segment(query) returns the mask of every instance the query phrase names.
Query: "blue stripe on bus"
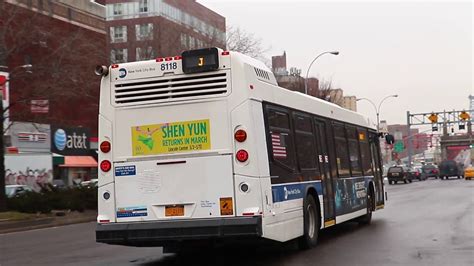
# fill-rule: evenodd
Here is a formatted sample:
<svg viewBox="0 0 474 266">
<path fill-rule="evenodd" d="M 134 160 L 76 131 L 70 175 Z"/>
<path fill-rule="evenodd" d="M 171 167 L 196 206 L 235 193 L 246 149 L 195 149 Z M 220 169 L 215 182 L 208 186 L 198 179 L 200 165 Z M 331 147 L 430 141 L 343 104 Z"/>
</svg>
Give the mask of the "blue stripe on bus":
<svg viewBox="0 0 474 266">
<path fill-rule="evenodd" d="M 288 200 L 301 199 L 304 197 L 308 187 L 313 187 L 319 195 L 322 195 L 322 185 L 320 179 L 315 181 L 300 183 L 282 184 L 272 185 L 272 195 L 274 203 L 279 202 L 287 201 Z"/>
</svg>

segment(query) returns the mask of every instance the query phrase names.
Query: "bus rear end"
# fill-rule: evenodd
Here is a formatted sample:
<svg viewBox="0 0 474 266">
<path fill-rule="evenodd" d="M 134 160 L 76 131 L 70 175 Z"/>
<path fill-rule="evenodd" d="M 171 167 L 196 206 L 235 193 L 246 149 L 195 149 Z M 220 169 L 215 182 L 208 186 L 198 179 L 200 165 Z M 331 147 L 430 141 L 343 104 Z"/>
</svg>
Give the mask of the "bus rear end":
<svg viewBox="0 0 474 266">
<path fill-rule="evenodd" d="M 228 101 L 228 97 L 232 92 L 230 69 L 230 55 L 215 48 L 184 52 L 181 56 L 162 58 L 156 60 L 112 65 L 102 78 L 99 121 L 99 200 L 98 226 L 96 232 L 97 242 L 136 246 L 165 246 L 188 240 L 243 236 L 261 236 L 261 217 L 257 215 L 244 216 L 236 214 L 234 168 L 235 160 L 246 160 L 246 154 L 234 152 L 234 135 Z"/>
</svg>

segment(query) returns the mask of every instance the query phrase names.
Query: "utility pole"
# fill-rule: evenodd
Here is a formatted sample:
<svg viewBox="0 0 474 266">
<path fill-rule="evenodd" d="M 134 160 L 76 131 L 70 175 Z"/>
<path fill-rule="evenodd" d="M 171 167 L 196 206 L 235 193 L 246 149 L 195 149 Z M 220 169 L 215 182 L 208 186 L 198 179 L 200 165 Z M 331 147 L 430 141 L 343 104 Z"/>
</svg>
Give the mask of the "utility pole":
<svg viewBox="0 0 474 266">
<path fill-rule="evenodd" d="M 412 155 L 411 146 L 411 142 L 410 138 L 407 138 L 407 147 L 408 163 L 408 167 L 411 167 Z M 407 136 L 410 136 L 411 134 L 410 125 L 410 111 L 407 111 Z"/>
</svg>

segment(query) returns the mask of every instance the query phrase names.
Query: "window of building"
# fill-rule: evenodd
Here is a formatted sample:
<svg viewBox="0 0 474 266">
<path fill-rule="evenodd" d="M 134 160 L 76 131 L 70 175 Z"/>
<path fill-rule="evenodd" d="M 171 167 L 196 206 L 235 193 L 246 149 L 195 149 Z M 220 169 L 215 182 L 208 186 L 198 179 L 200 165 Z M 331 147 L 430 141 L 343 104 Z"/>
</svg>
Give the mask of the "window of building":
<svg viewBox="0 0 474 266">
<path fill-rule="evenodd" d="M 153 47 L 149 46 L 145 49 L 146 48 L 137 47 L 136 50 L 136 59 L 137 61 L 144 60 L 148 60 L 152 59 L 156 57 Z"/>
<path fill-rule="evenodd" d="M 187 49 L 188 45 L 187 47 L 187 35 L 182 33 L 181 33 L 180 37 L 181 47 L 185 49 Z"/>
<path fill-rule="evenodd" d="M 226 39 L 225 36 L 225 32 L 224 32 L 205 22 L 185 12 L 184 12 L 177 8 L 166 3 L 162 2 L 160 6 L 160 14 L 164 17 L 177 23 L 190 27 L 197 32 L 208 37 L 217 38 L 219 42 L 224 43 Z M 199 46 L 199 44 L 194 44 L 194 46 Z"/>
<path fill-rule="evenodd" d="M 151 23 L 146 23 L 148 24 L 143 24 L 135 25 L 136 36 L 136 40 L 138 41 L 143 40 L 153 40 L 153 24 Z"/>
<path fill-rule="evenodd" d="M 195 38 L 191 36 L 189 36 L 188 41 L 189 41 L 188 46 L 189 49 L 194 49 L 196 47 L 195 42 Z"/>
<path fill-rule="evenodd" d="M 148 0 L 140 0 L 139 5 L 139 12 L 142 13 L 148 12 L 149 8 L 148 5 L 148 3 L 149 5 Z"/>
<path fill-rule="evenodd" d="M 126 42 L 127 40 L 127 26 L 113 26 L 115 27 L 110 27 L 110 32 L 111 42 L 114 43 Z"/>
<path fill-rule="evenodd" d="M 116 3 L 118 4 L 113 4 L 113 15 L 116 16 L 123 15 L 123 5 L 120 3 Z"/>
<path fill-rule="evenodd" d="M 111 52 L 111 63 L 122 63 L 127 62 L 128 56 L 128 51 L 125 47 L 124 49 L 112 49 Z"/>
</svg>

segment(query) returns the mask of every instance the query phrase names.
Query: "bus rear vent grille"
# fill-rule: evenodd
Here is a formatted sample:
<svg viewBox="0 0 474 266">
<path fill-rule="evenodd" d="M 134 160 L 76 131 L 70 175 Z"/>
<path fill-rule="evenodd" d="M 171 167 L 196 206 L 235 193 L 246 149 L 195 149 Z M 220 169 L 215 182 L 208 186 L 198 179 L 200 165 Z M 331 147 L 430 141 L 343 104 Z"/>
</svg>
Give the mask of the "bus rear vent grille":
<svg viewBox="0 0 474 266">
<path fill-rule="evenodd" d="M 167 101 L 186 100 L 204 98 L 215 96 L 222 96 L 227 93 L 228 81 L 227 72 L 225 73 L 209 73 L 192 76 L 180 77 L 172 76 L 143 81 L 131 81 L 131 82 L 115 84 L 115 103 L 121 105 L 144 103 L 167 102 Z"/>
<path fill-rule="evenodd" d="M 254 67 L 255 72 L 258 77 L 268 80 L 270 80 L 270 76 L 268 72 L 258 68 Z"/>
</svg>

